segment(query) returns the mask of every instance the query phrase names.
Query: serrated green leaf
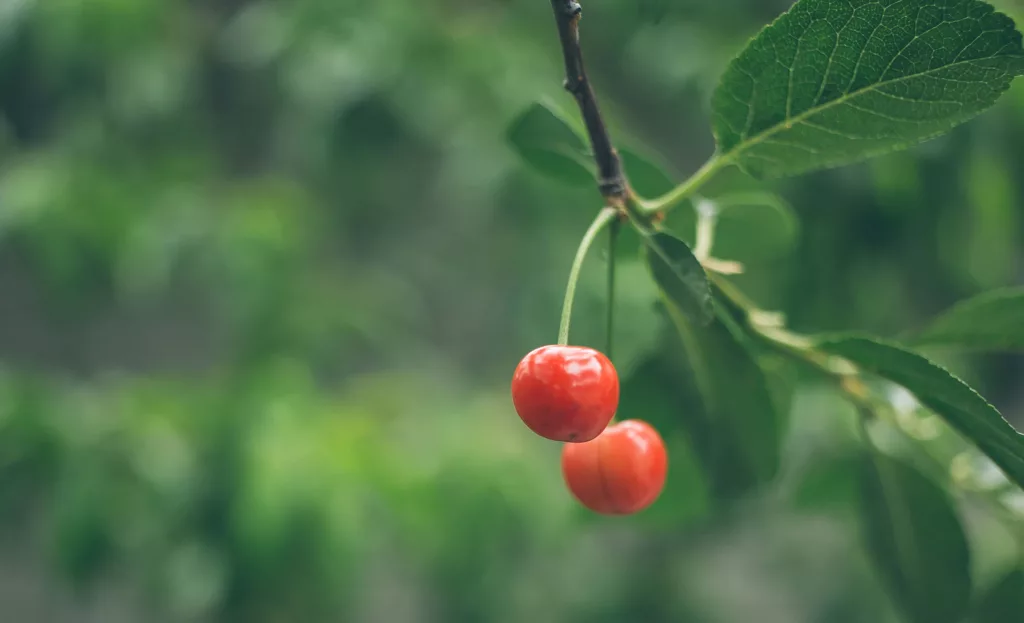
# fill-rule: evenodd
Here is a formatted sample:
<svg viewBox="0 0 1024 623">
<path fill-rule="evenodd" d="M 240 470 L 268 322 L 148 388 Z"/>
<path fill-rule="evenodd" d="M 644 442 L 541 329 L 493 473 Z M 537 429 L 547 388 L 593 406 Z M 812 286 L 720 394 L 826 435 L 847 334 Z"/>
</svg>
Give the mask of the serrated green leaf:
<svg viewBox="0 0 1024 623">
<path fill-rule="evenodd" d="M 1009 572 L 978 598 L 970 619 L 971 623 L 1012 623 L 1024 617 L 1024 567 L 1020 567 Z"/>
<path fill-rule="evenodd" d="M 941 367 L 922 356 L 897 346 L 861 337 L 827 339 L 818 345 L 822 350 L 847 359 L 866 371 L 899 384 L 914 394 L 921 403 L 941 417 L 954 429 L 973 443 L 1000 467 L 1009 479 L 1024 488 L 1024 437 L 1005 420 L 997 410 L 965 383 Z"/>
<path fill-rule="evenodd" d="M 778 471 L 781 422 L 766 375 L 757 362 L 756 355 L 718 316 L 709 326 L 699 326 L 683 315 L 670 300 L 666 300 L 666 309 L 681 339 L 685 356 L 684 373 L 674 383 L 679 386 L 685 377 L 694 389 L 693 415 L 681 414 L 694 437 L 694 445 L 712 481 L 712 487 L 717 497 L 728 499 L 771 481 Z"/>
<path fill-rule="evenodd" d="M 642 197 L 656 197 L 670 192 L 677 185 L 665 171 L 663 165 L 657 163 L 651 158 L 646 157 L 631 149 L 620 149 L 619 154 L 623 167 L 633 189 Z"/>
<path fill-rule="evenodd" d="M 991 106 L 1024 68 L 1024 51 L 1013 21 L 979 0 L 799 0 L 792 9 L 762 31 L 728 67 L 713 97 L 714 125 L 720 156 L 759 177 L 772 178 L 849 163 L 914 144 L 945 132 Z"/>
<path fill-rule="evenodd" d="M 917 335 L 911 338 L 912 343 L 920 345 L 929 344 L 958 346 L 970 349 L 997 351 L 1024 351 L 1024 288 L 1009 288 L 987 293 L 957 304 Z"/>
<path fill-rule="evenodd" d="M 709 282 L 702 266 L 693 255 L 686 243 L 672 235 L 664 232 L 649 233 L 644 236 L 644 256 L 649 269 L 656 283 L 670 301 L 688 318 L 705 325 L 712 319 L 714 313 Z"/>
<path fill-rule="evenodd" d="M 510 123 L 507 134 L 511 146 L 530 167 L 542 175 L 571 186 L 580 187 L 593 186 L 595 178 L 586 141 L 582 134 L 578 131 L 564 113 L 548 103 L 536 102 L 521 113 Z"/>
<path fill-rule="evenodd" d="M 971 591 L 970 554 L 965 532 L 950 500 L 942 489 L 908 465 L 881 455 L 865 455 L 860 470 L 859 486 L 861 497 L 860 511 L 867 548 L 892 598 L 912 623 L 959 623 L 968 609 Z"/>
</svg>

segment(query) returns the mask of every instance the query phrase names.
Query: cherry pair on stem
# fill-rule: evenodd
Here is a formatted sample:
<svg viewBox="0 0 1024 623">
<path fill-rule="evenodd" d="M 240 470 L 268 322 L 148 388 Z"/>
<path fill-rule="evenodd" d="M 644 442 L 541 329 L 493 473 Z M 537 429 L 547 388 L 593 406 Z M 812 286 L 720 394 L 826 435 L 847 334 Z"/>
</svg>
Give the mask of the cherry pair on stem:
<svg viewBox="0 0 1024 623">
<path fill-rule="evenodd" d="M 615 367 L 605 355 L 593 349 L 575 346 L 551 345 L 541 347 L 527 354 L 519 364 L 512 379 L 512 399 L 518 414 L 531 430 L 544 438 L 564 442 L 561 459 L 563 477 L 572 494 L 585 506 L 598 513 L 613 515 L 633 514 L 647 508 L 658 498 L 664 486 L 667 472 L 667 454 L 661 436 L 646 422 L 632 419 L 612 424 L 619 403 L 620 383 Z"/>
</svg>

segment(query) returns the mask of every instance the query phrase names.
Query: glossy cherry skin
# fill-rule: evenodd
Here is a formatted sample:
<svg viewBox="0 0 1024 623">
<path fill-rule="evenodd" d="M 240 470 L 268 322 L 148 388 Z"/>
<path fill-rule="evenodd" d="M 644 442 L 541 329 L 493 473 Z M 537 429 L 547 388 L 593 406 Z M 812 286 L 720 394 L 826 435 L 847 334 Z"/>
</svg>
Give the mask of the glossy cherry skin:
<svg viewBox="0 0 1024 623">
<path fill-rule="evenodd" d="M 594 439 L 605 429 L 617 410 L 620 389 L 618 375 L 613 365 L 605 355 L 593 349 L 582 347 L 553 345 L 541 347 L 527 354 L 518 365 L 512 379 L 512 398 L 516 411 L 527 426 L 540 436 L 557 441 L 580 443 Z"/>
<path fill-rule="evenodd" d="M 593 441 L 579 444 L 567 444 L 563 447 L 561 460 L 563 477 L 573 496 L 585 506 L 598 513 L 609 515 L 625 515 L 639 512 L 655 502 L 663 490 L 667 474 L 667 454 L 663 440 L 654 428 L 641 420 L 628 420 L 612 425 Z"/>
</svg>

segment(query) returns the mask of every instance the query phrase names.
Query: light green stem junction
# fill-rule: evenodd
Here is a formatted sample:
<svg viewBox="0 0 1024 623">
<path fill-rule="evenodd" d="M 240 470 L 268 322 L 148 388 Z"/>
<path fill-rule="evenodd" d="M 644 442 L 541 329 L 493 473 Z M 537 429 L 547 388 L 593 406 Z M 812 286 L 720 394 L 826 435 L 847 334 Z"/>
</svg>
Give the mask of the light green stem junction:
<svg viewBox="0 0 1024 623">
<path fill-rule="evenodd" d="M 730 159 L 715 154 L 699 169 L 688 179 L 672 190 L 659 198 L 643 202 L 641 206 L 642 213 L 648 215 L 659 213 L 670 209 L 694 194 L 716 174 L 722 169 L 731 164 Z"/>
<path fill-rule="evenodd" d="M 565 293 L 558 338 L 558 345 L 567 345 L 570 327 L 573 303 L 576 289 L 582 267 L 588 251 L 601 230 L 618 217 L 615 208 L 605 207 L 598 214 L 582 238 L 571 269 Z"/>
</svg>

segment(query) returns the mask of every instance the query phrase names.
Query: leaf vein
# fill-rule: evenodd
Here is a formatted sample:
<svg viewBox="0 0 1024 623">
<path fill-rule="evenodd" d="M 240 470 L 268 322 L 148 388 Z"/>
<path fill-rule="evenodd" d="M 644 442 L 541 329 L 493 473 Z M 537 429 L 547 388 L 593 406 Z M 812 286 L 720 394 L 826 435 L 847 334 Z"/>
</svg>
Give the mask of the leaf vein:
<svg viewBox="0 0 1024 623">
<path fill-rule="evenodd" d="M 885 81 L 871 84 L 801 113 L 792 118 L 790 122 L 798 122 L 818 114 L 828 109 L 846 104 L 849 100 L 887 85 L 898 84 L 909 80 L 926 77 L 939 72 L 948 70 L 956 66 L 975 63 L 978 59 L 972 59 L 936 68 L 929 69 L 918 73 L 902 76 Z M 752 138 L 742 141 L 723 154 L 725 158 L 735 157 L 740 153 L 745 152 L 771 136 L 786 128 L 788 124 L 779 122 Z M 952 79 L 938 77 L 941 79 L 951 80 Z"/>
</svg>

